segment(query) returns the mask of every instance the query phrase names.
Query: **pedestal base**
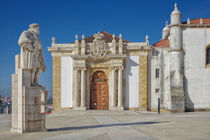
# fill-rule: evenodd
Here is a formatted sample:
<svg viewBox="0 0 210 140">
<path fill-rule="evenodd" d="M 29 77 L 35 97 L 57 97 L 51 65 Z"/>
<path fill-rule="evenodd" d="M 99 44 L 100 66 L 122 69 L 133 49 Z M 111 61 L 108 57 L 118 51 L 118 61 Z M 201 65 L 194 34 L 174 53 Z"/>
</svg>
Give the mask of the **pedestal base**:
<svg viewBox="0 0 210 140">
<path fill-rule="evenodd" d="M 124 110 L 124 107 L 110 107 L 109 110 Z"/>
<path fill-rule="evenodd" d="M 77 106 L 79 107 L 73 107 L 73 110 L 87 110 L 87 107 L 83 107 Z"/>
<path fill-rule="evenodd" d="M 21 129 L 15 128 L 11 128 L 10 131 L 12 133 L 20 133 L 33 132 L 43 131 L 47 131 L 47 129 L 46 128 L 42 128 L 35 130 L 29 130 L 25 131 Z"/>
</svg>

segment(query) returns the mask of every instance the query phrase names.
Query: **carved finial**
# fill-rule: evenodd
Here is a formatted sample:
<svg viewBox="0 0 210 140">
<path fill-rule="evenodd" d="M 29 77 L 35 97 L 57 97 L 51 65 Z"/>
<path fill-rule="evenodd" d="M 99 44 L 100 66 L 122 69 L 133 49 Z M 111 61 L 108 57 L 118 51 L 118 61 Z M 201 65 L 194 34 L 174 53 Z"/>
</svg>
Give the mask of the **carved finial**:
<svg viewBox="0 0 210 140">
<path fill-rule="evenodd" d="M 81 40 L 82 46 L 85 46 L 85 37 L 83 33 L 82 35 L 82 42 Z"/>
<path fill-rule="evenodd" d="M 187 24 L 190 24 L 190 19 L 188 17 L 187 22 Z"/>
<path fill-rule="evenodd" d="M 147 34 L 145 38 L 146 40 L 146 44 L 149 45 L 149 36 Z"/>
<path fill-rule="evenodd" d="M 121 35 L 120 33 L 119 38 L 122 39 L 122 34 Z"/>
<path fill-rule="evenodd" d="M 75 38 L 77 41 L 78 39 L 78 35 L 76 33 Z"/>
<path fill-rule="evenodd" d="M 200 18 L 200 24 L 203 24 L 203 20 L 204 19 Z"/>
<path fill-rule="evenodd" d="M 112 46 L 116 46 L 116 44 L 115 35 L 113 33 L 112 38 L 113 38 L 112 42 Z"/>
<path fill-rule="evenodd" d="M 119 44 L 121 47 L 123 43 L 122 38 L 122 34 L 120 34 L 119 37 Z"/>
<path fill-rule="evenodd" d="M 166 26 L 168 26 L 168 21 L 166 21 Z"/>
<path fill-rule="evenodd" d="M 115 39 L 115 35 L 113 33 L 112 38 Z"/>
<path fill-rule="evenodd" d="M 78 37 L 77 33 L 75 36 L 75 44 L 79 44 Z"/>
<path fill-rule="evenodd" d="M 175 3 L 174 6 L 174 10 L 178 10 L 177 3 Z"/>
<path fill-rule="evenodd" d="M 86 39 L 85 38 L 84 34 L 82 34 L 82 40 Z"/>
<path fill-rule="evenodd" d="M 54 37 L 52 37 L 52 44 L 55 44 L 56 40 L 56 38 Z"/>
</svg>

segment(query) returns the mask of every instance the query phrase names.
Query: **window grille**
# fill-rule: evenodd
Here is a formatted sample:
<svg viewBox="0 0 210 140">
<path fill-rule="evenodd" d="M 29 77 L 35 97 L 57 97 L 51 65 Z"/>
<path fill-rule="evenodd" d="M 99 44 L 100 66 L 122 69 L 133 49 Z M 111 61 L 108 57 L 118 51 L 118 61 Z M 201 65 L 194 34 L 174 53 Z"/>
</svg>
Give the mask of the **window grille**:
<svg viewBox="0 0 210 140">
<path fill-rule="evenodd" d="M 156 69 L 156 78 L 159 78 L 160 76 L 160 69 Z"/>
<path fill-rule="evenodd" d="M 159 93 L 160 91 L 161 90 L 157 88 L 156 90 L 155 88 L 155 93 Z"/>
<path fill-rule="evenodd" d="M 210 47 L 207 47 L 206 50 L 206 63 L 207 65 L 210 64 Z"/>
</svg>

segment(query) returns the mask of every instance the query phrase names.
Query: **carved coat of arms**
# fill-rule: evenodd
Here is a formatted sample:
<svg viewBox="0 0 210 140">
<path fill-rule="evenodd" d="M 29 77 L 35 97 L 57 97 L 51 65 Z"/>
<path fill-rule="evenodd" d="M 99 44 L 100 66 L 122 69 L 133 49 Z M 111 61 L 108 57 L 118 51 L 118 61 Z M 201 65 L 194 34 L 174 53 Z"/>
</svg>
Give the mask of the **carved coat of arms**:
<svg viewBox="0 0 210 140">
<path fill-rule="evenodd" d="M 108 47 L 104 39 L 104 35 L 102 33 L 98 33 L 94 35 L 95 40 L 94 38 L 92 45 L 90 47 L 90 55 L 93 56 L 97 57 L 101 57 L 106 55 L 108 50 Z"/>
</svg>

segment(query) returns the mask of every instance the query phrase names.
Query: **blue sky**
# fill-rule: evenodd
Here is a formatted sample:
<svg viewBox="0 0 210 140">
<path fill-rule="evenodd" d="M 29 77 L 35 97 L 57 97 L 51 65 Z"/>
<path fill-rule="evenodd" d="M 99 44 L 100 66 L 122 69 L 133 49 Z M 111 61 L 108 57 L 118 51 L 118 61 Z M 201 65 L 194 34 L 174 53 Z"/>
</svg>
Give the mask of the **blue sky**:
<svg viewBox="0 0 210 140">
<path fill-rule="evenodd" d="M 47 51 L 47 47 L 51 46 L 51 40 L 52 36 L 56 37 L 56 43 L 66 43 L 73 42 L 76 33 L 80 36 L 84 33 L 86 37 L 100 31 L 105 31 L 117 35 L 122 33 L 124 39 L 135 42 L 140 42 L 145 41 L 145 35 L 148 34 L 151 45 L 161 39 L 161 29 L 165 26 L 165 21 L 170 19 L 170 15 L 176 2 L 178 3 L 178 7 L 182 14 L 182 21 L 185 21 L 189 17 L 190 19 L 197 18 L 210 18 L 210 4 L 209 0 L 38 0 L 34 1 L 30 0 L 0 0 L 0 50 L 0 95 L 11 95 L 11 74 L 14 73 L 15 65 L 15 55 L 20 52 L 20 48 L 17 43 L 19 37 L 22 31 L 28 29 L 28 25 L 32 23 L 36 23 L 40 24 L 40 37 L 42 42 L 46 64 L 48 68 L 46 72 L 41 74 L 40 83 L 46 87 L 50 95 L 52 94 L 52 60 L 50 52 Z"/>
</svg>

